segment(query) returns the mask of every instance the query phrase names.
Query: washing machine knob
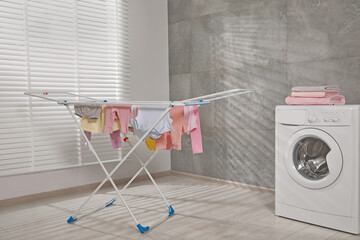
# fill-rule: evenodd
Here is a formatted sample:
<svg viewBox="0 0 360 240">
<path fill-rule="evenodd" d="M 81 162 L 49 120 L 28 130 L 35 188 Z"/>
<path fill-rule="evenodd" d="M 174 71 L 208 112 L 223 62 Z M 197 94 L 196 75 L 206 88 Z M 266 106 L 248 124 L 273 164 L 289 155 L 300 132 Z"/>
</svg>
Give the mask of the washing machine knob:
<svg viewBox="0 0 360 240">
<path fill-rule="evenodd" d="M 317 118 L 315 115 L 310 115 L 308 118 L 309 123 L 313 123 L 316 122 Z"/>
</svg>

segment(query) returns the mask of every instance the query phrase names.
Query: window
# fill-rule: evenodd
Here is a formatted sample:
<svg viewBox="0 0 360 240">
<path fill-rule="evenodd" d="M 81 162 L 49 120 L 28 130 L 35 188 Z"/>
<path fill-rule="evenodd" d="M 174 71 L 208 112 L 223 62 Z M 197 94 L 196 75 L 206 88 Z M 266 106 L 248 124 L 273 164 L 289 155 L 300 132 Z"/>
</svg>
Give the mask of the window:
<svg viewBox="0 0 360 240">
<path fill-rule="evenodd" d="M 39 99 L 29 97 L 24 95 L 24 91 L 67 91 L 95 97 L 102 99 L 119 100 L 128 98 L 130 94 L 130 69 L 127 33 L 127 0 L 1 0 L 0 5 L 0 160 L 0 175 L 6 175 L 84 165 L 92 163 L 96 160 L 84 145 L 79 131 L 65 107 Z M 92 143 L 102 159 L 110 160 L 119 158 L 121 152 L 112 150 L 108 134 L 93 134 Z"/>
</svg>

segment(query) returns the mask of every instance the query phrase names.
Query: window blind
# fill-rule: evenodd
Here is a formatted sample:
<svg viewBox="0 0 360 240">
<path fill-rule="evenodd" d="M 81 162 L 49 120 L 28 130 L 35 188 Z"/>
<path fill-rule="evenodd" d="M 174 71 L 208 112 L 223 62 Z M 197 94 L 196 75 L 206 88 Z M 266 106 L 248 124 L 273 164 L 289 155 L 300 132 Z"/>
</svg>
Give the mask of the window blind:
<svg viewBox="0 0 360 240">
<path fill-rule="evenodd" d="M 66 109 L 53 103 L 23 95 L 24 91 L 67 91 L 104 99 L 113 100 L 127 99 L 130 94 L 130 76 L 127 25 L 127 0 L 0 0 L 0 163 L 0 175 L 6 175 L 84 165 L 94 163 L 95 159 L 84 145 L 78 129 Z M 109 134 L 93 134 L 92 142 L 100 157 L 106 160 L 118 159 L 121 155 L 121 151 L 112 150 Z"/>
</svg>

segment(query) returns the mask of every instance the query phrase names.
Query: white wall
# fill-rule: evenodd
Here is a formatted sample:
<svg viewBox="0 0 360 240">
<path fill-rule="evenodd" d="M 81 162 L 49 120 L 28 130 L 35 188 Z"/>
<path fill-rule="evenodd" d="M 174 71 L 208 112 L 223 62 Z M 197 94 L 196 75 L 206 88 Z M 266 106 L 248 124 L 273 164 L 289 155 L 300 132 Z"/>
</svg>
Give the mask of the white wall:
<svg viewBox="0 0 360 240">
<path fill-rule="evenodd" d="M 133 100 L 169 100 L 169 78 L 168 55 L 168 32 L 167 9 L 167 0 L 129 0 L 130 45 L 131 56 L 132 96 Z"/>
<path fill-rule="evenodd" d="M 131 75 L 132 79 L 131 90 L 133 100 L 169 100 L 169 83 L 168 50 L 168 28 L 167 5 L 167 0 L 129 0 L 130 47 L 131 55 Z M 171 165 L 170 160 L 170 151 L 160 151 L 155 160 L 150 164 L 155 167 L 170 170 Z"/>
<path fill-rule="evenodd" d="M 168 57 L 168 35 L 167 12 L 167 0 L 129 0 L 129 21 L 131 62 L 132 96 L 133 100 L 169 100 Z M 99 166 L 84 167 L 27 174 L 5 177 L 0 177 L 0 200 L 67 188 L 99 182 L 104 178 L 104 174 Z M 170 153 L 167 151 L 162 151 L 158 156 L 149 166 L 150 172 L 160 172 L 170 170 Z M 126 161 L 115 175 L 115 179 L 129 177 L 139 169 L 139 164 L 134 157 L 133 161 Z M 108 170 L 113 168 L 115 164 L 106 164 Z"/>
</svg>

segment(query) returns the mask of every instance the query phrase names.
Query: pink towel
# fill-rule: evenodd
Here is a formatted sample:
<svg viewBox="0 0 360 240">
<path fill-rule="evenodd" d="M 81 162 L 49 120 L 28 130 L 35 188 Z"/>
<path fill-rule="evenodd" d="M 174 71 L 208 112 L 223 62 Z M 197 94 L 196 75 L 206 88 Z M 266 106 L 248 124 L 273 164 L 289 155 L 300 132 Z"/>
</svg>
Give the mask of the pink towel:
<svg viewBox="0 0 360 240">
<path fill-rule="evenodd" d="M 287 97 L 285 100 L 286 104 L 293 105 L 344 105 L 345 103 L 345 97 L 341 95 L 334 95 L 330 96 L 321 98 L 307 98 L 291 97 Z"/>
<path fill-rule="evenodd" d="M 340 93 L 338 92 L 323 92 L 319 91 L 321 92 L 293 92 L 291 93 L 291 97 L 306 97 L 317 98 L 326 97 L 334 95 L 338 95 Z"/>
<path fill-rule="evenodd" d="M 191 139 L 192 145 L 193 154 L 202 153 L 203 151 L 202 138 L 200 124 L 200 119 L 198 110 L 198 106 L 194 105 L 193 107 L 194 111 L 194 115 L 196 116 L 196 123 L 197 127 L 190 132 Z"/>
</svg>

